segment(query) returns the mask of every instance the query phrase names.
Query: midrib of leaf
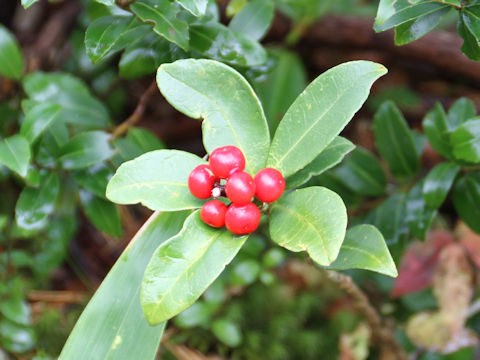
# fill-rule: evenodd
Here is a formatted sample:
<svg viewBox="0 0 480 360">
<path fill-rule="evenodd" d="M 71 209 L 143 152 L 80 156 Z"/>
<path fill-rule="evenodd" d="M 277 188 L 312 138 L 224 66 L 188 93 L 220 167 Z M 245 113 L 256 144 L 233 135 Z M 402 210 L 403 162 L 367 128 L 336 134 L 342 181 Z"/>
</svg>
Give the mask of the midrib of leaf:
<svg viewBox="0 0 480 360">
<path fill-rule="evenodd" d="M 136 5 L 145 8 L 150 9 L 162 19 L 169 25 L 178 32 L 179 32 L 177 28 L 167 19 L 169 18 L 164 17 L 162 13 L 157 10 L 157 9 L 146 5 L 140 2 L 137 2 Z M 158 24 L 155 20 L 151 19 L 148 19 L 144 20 L 139 16 L 142 21 L 147 22 L 153 22 L 157 27 L 158 25 Z"/>
<path fill-rule="evenodd" d="M 268 3 L 267 1 L 264 1 L 260 7 L 250 16 L 250 20 L 248 20 L 245 26 L 246 29 L 255 19 L 256 17 L 263 9 L 264 8 L 265 8 Z"/>
<path fill-rule="evenodd" d="M 400 148 L 395 136 L 393 126 L 390 125 L 394 124 L 390 121 L 386 122 L 388 134 L 390 138 L 393 145 L 393 147 L 402 165 L 407 172 L 408 173 L 414 172 L 413 169 L 410 169 L 408 162 L 404 157 L 402 151 L 401 153 Z"/>
<path fill-rule="evenodd" d="M 376 181 L 375 177 L 370 176 L 364 169 L 359 166 L 352 161 L 351 160 L 350 165 L 357 174 L 362 178 L 372 185 L 376 187 L 379 191 L 383 191 L 383 188 L 380 183 Z"/>
<path fill-rule="evenodd" d="M 361 248 L 348 245 L 342 244 L 341 248 L 348 249 L 352 251 L 357 251 L 369 257 L 374 260 L 381 266 L 383 266 L 383 264 L 381 260 L 376 256 L 369 252 Z"/>
<path fill-rule="evenodd" d="M 428 1 L 415 4 L 404 8 L 399 11 L 394 13 L 391 17 L 382 22 L 379 27 L 382 28 L 380 31 L 385 31 L 392 28 L 393 27 L 400 25 L 412 20 L 429 15 L 433 13 L 442 9 L 444 9 L 451 6 L 452 5 L 447 5 L 442 2 L 431 0 L 432 1 Z M 398 17 L 400 13 L 405 13 L 417 8 L 424 7 L 429 4 L 443 4 L 444 6 L 432 9 L 421 14 L 413 17 L 408 20 L 401 23 L 384 29 L 382 27 L 382 25 L 393 17 L 397 16 Z"/>
<path fill-rule="evenodd" d="M 20 170 L 21 170 L 20 162 L 16 154 L 13 150 L 9 143 L 9 139 L 7 137 L 4 141 L 11 154 L 15 161 L 19 171 Z"/>
<path fill-rule="evenodd" d="M 97 55 L 102 49 L 100 48 L 100 44 L 108 30 L 115 25 L 119 23 L 119 21 L 114 21 L 105 28 L 97 42 L 97 46 L 95 46 L 95 51 Z M 111 42 L 109 42 L 109 46 L 105 48 L 103 48 L 103 52 L 101 52 L 102 55 L 108 53 L 120 39 L 121 39 L 122 35 L 120 35 Z"/>
<path fill-rule="evenodd" d="M 274 206 L 292 215 L 297 218 L 300 222 L 304 223 L 309 226 L 308 227 L 312 228 L 314 232 L 318 235 L 321 244 L 328 262 L 332 262 L 333 261 L 330 257 L 326 247 L 323 235 L 318 231 L 315 226 L 311 223 L 299 213 L 290 209 L 287 207 L 282 205 L 276 204 Z M 300 244 L 302 249 L 307 251 L 310 247 L 306 244 Z"/>
<path fill-rule="evenodd" d="M 293 151 L 304 138 L 323 118 L 332 108 L 336 105 L 340 98 L 342 98 L 345 93 L 354 87 L 359 83 L 362 78 L 369 76 L 373 73 L 376 73 L 376 71 L 371 71 L 357 78 L 357 81 L 352 83 L 352 85 L 343 90 L 339 95 L 338 93 L 336 98 L 326 110 L 319 116 L 317 120 L 312 123 L 304 132 L 299 138 L 280 159 L 276 160 L 275 164 L 271 167 L 277 168 L 280 163 Z M 332 79 L 334 77 L 329 77 Z"/>
</svg>

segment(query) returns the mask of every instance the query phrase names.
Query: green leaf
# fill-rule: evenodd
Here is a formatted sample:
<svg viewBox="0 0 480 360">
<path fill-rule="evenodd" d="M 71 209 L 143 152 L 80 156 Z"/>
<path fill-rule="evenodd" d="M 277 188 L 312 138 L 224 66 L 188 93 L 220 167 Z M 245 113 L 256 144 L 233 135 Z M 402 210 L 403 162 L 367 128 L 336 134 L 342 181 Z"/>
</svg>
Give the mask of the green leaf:
<svg viewBox="0 0 480 360">
<path fill-rule="evenodd" d="M 450 141 L 453 147 L 453 153 L 455 158 L 469 162 L 474 163 L 480 162 L 480 116 L 464 123 L 451 133 L 450 137 Z"/>
<path fill-rule="evenodd" d="M 16 80 L 20 79 L 22 77 L 24 69 L 24 61 L 23 56 L 15 38 L 5 27 L 0 24 L 0 75 Z"/>
<path fill-rule="evenodd" d="M 267 54 L 264 48 L 256 41 L 241 33 L 235 33 L 227 27 L 217 22 L 212 22 L 204 24 L 194 24 L 190 26 L 190 43 L 191 49 L 206 57 L 233 65 L 246 66 L 254 66 L 263 64 L 267 59 Z"/>
<path fill-rule="evenodd" d="M 24 8 L 27 9 L 35 3 L 39 1 L 40 0 L 21 0 L 21 3 Z"/>
<path fill-rule="evenodd" d="M 424 17 L 428 15 L 442 10 L 443 9 L 450 9 L 450 5 L 443 4 L 436 1 L 421 1 L 402 8 L 397 11 L 395 10 L 389 17 L 383 18 L 379 18 L 378 15 L 374 25 L 374 30 L 377 32 L 385 31 L 397 26 L 411 21 L 420 17 Z M 388 0 L 384 2 L 389 2 L 393 5 L 395 2 Z"/>
<path fill-rule="evenodd" d="M 96 292 L 81 315 L 69 337 L 60 355 L 59 360 L 80 359 L 128 360 L 135 359 L 153 359 L 156 355 L 165 324 L 153 327 L 146 322 L 140 304 L 140 287 L 146 265 L 158 245 L 178 232 L 187 216 L 188 212 L 162 213 L 156 212 L 142 227 L 124 251 Z"/>
<path fill-rule="evenodd" d="M 181 313 L 174 318 L 173 321 L 176 326 L 183 329 L 191 328 L 199 326 L 207 328 L 209 327 L 213 313 L 212 308 L 209 304 L 199 300 L 191 306 Z"/>
<path fill-rule="evenodd" d="M 272 205 L 269 228 L 272 240 L 284 248 L 294 252 L 307 251 L 311 258 L 320 265 L 329 265 L 336 259 L 341 245 L 344 239 L 347 222 L 347 215 L 345 206 L 341 198 L 335 193 L 323 187 L 310 187 L 304 189 L 296 190 L 283 196 Z"/>
<path fill-rule="evenodd" d="M 82 206 L 85 213 L 89 219 L 97 229 L 114 237 L 118 238 L 122 237 L 123 233 L 122 224 L 119 212 L 116 205 L 102 198 L 96 196 L 84 190 L 80 190 L 79 193 Z"/>
<path fill-rule="evenodd" d="M 142 284 L 141 301 L 144 312 L 148 322 L 152 325 L 158 324 L 171 318 L 191 306 L 220 274 L 228 263 L 235 257 L 248 236 L 236 236 L 225 229 L 215 229 L 205 224 L 200 218 L 198 210 L 187 219 L 181 232 L 158 247 L 147 266 Z"/>
<path fill-rule="evenodd" d="M 423 187 L 423 196 L 428 206 L 433 210 L 438 209 L 445 199 L 461 167 L 452 162 L 439 163 L 434 169 L 431 170 L 424 180 Z"/>
<path fill-rule="evenodd" d="M 379 196 L 385 193 L 387 182 L 386 176 L 378 159 L 371 153 L 367 150 L 362 148 L 356 148 L 335 171 L 337 175 L 347 187 L 359 194 L 369 196 Z"/>
<path fill-rule="evenodd" d="M 253 0 L 245 6 L 242 9 L 239 13 L 235 15 L 229 24 L 229 28 L 234 31 L 243 33 L 255 40 L 260 40 L 266 33 L 272 22 L 274 13 L 274 5 L 272 1 L 268 0 Z"/>
<path fill-rule="evenodd" d="M 115 0 L 94 0 L 95 2 L 106 5 L 107 6 L 114 6 L 115 4 Z"/>
<path fill-rule="evenodd" d="M 364 269 L 377 272 L 389 276 L 394 277 L 398 277 L 397 269 L 382 235 L 378 229 L 371 225 L 358 225 L 348 230 L 339 252 L 337 259 L 328 268 L 340 270 L 353 269 Z"/>
<path fill-rule="evenodd" d="M 460 13 L 463 21 L 464 25 L 473 36 L 476 39 L 477 43 L 480 41 L 480 5 L 473 5 L 471 6 L 467 6 L 463 7 Z"/>
<path fill-rule="evenodd" d="M 290 106 L 307 85 L 307 77 L 305 69 L 301 59 L 296 53 L 285 50 L 276 49 L 269 50 L 269 54 L 275 63 L 272 69 L 267 74 L 263 73 L 260 79 L 254 79 L 254 85 L 255 89 L 262 103 L 268 123 L 271 135 L 273 135 L 281 119 Z"/>
<path fill-rule="evenodd" d="M 252 284 L 258 278 L 261 269 L 258 261 L 249 259 L 238 262 L 232 266 L 232 270 L 230 274 L 231 277 L 230 280 L 231 285 L 236 286 L 246 286 Z"/>
<path fill-rule="evenodd" d="M 109 200 L 119 204 L 132 204 L 139 203 L 153 210 L 176 211 L 178 210 L 200 208 L 204 202 L 196 198 L 189 191 L 187 182 L 190 172 L 197 166 L 206 162 L 195 155 L 186 152 L 175 150 L 157 150 L 145 154 L 121 165 L 107 186 L 106 195 Z"/>
<path fill-rule="evenodd" d="M 104 16 L 93 21 L 88 27 L 85 33 L 85 45 L 87 53 L 91 60 L 95 63 L 99 61 L 108 55 L 119 51 L 125 48 L 144 34 L 149 32 L 149 26 L 143 24 L 133 16 Z"/>
<path fill-rule="evenodd" d="M 105 198 L 106 189 L 108 182 L 112 176 L 113 173 L 110 167 L 102 163 L 95 166 L 90 167 L 84 170 L 79 170 L 71 173 L 75 180 L 83 189 L 87 190 L 92 193 L 99 197 Z"/>
<path fill-rule="evenodd" d="M 224 319 L 216 319 L 212 324 L 211 328 L 214 335 L 222 342 L 228 346 L 233 348 L 238 346 L 242 343 L 243 339 L 242 333 L 238 327 L 234 322 Z"/>
<path fill-rule="evenodd" d="M 62 155 L 59 160 L 60 160 L 64 169 L 78 169 L 88 167 L 99 163 L 109 158 L 113 155 L 113 150 L 109 142 L 111 135 L 101 131 L 90 131 L 81 133 L 74 137 L 62 148 Z"/>
<path fill-rule="evenodd" d="M 412 176 L 416 174 L 420 167 L 420 161 L 416 149 L 412 134 L 403 116 L 393 102 L 387 100 L 379 109 L 375 115 L 374 120 L 373 127 L 377 149 L 381 155 L 387 162 L 392 175 L 399 178 Z"/>
<path fill-rule="evenodd" d="M 193 15 L 197 17 L 204 15 L 207 9 L 208 0 L 175 0 L 178 4 L 188 11 Z"/>
<path fill-rule="evenodd" d="M 23 81 L 23 87 L 30 99 L 39 103 L 50 102 L 60 105 L 62 109 L 58 117 L 67 123 L 76 125 L 84 129 L 97 129 L 107 127 L 110 123 L 108 112 L 103 104 L 92 96 L 84 83 L 78 79 L 69 74 L 61 73 L 51 73 L 35 72 L 26 75 Z"/>
<path fill-rule="evenodd" d="M 456 210 L 460 217 L 471 229 L 477 233 L 480 233 L 480 223 L 478 220 L 480 217 L 480 173 L 476 172 L 477 173 L 469 173 L 457 181 L 454 187 L 453 194 L 453 202 Z"/>
<path fill-rule="evenodd" d="M 39 188 L 25 187 L 21 193 L 15 208 L 16 218 L 16 223 L 19 228 L 29 231 L 39 230 L 45 227 L 48 223 L 48 217 L 54 212 L 60 189 L 60 180 L 58 174 L 54 172 L 48 174 L 44 174 Z"/>
<path fill-rule="evenodd" d="M 457 100 L 453 103 L 449 109 L 447 117 L 447 121 L 448 129 L 451 131 L 455 130 L 456 128 L 472 118 L 476 116 L 476 111 L 475 104 L 469 98 L 462 97 Z"/>
<path fill-rule="evenodd" d="M 189 28 L 187 23 L 176 18 L 178 8 L 173 3 L 168 0 L 159 0 L 153 5 L 137 1 L 130 5 L 130 9 L 143 21 L 155 24 L 153 30 L 155 32 L 169 41 L 174 43 L 186 51 L 189 49 Z"/>
<path fill-rule="evenodd" d="M 451 7 L 441 7 L 434 11 L 416 18 L 415 19 L 400 25 L 395 28 L 395 45 L 404 45 L 414 41 L 420 38 L 435 28 L 446 15 L 451 11 Z"/>
<path fill-rule="evenodd" d="M 478 41 L 472 33 L 466 24 L 469 20 L 464 13 L 460 13 L 459 21 L 457 25 L 457 31 L 459 35 L 463 38 L 464 42 L 461 48 L 462 52 L 470 59 L 476 61 L 480 61 L 480 45 Z"/>
<path fill-rule="evenodd" d="M 13 322 L 22 325 L 26 325 L 30 324 L 30 317 L 31 313 L 28 303 L 18 296 L 12 295 L 5 298 L 0 302 L 0 313 L 8 319 Z"/>
<path fill-rule="evenodd" d="M 430 209 L 427 205 L 422 193 L 423 193 L 424 181 L 420 181 L 408 193 L 406 199 L 406 210 L 405 219 L 413 236 L 419 239 L 424 240 L 427 233 L 437 212 L 435 209 Z"/>
<path fill-rule="evenodd" d="M 313 161 L 304 168 L 286 179 L 287 188 L 293 188 L 298 187 L 306 183 L 314 176 L 318 175 L 340 163 L 346 155 L 354 149 L 355 145 L 343 137 L 337 136 Z"/>
<path fill-rule="evenodd" d="M 27 112 L 24 121 L 21 126 L 21 130 L 20 132 L 31 144 L 54 122 L 59 118 L 58 115 L 62 109 L 58 104 L 47 102 L 37 104 Z"/>
<path fill-rule="evenodd" d="M 140 127 L 136 127 L 129 130 L 126 137 L 117 139 L 114 142 L 115 147 L 117 148 L 124 161 L 132 160 L 132 159 L 141 155 L 147 152 L 164 148 L 165 146 L 156 136 L 155 134 L 148 130 Z"/>
<path fill-rule="evenodd" d="M 8 351 L 16 353 L 22 353 L 26 352 L 30 350 L 34 347 L 35 343 L 35 334 L 33 328 L 22 325 L 17 324 L 6 319 L 2 319 L 0 323 L 0 336 L 2 347 Z"/>
<path fill-rule="evenodd" d="M 319 155 L 324 148 L 339 134 L 367 98 L 372 83 L 387 71 L 382 65 L 366 61 L 354 61 L 339 65 L 327 71 L 315 79 L 295 101 L 290 107 L 278 127 L 272 142 L 266 166 L 277 168 L 286 178 L 304 167 Z"/>
<path fill-rule="evenodd" d="M 447 116 L 441 104 L 437 102 L 434 106 L 425 116 L 422 123 L 423 125 L 423 129 L 431 145 L 435 150 L 439 154 L 447 158 L 453 158 L 451 147 L 449 140 L 448 131 Z"/>
<path fill-rule="evenodd" d="M 27 140 L 21 135 L 17 134 L 7 138 L 0 142 L 0 163 L 19 174 L 20 176 L 25 177 L 27 174 L 28 166 L 30 162 L 31 156 L 30 146 Z"/>
<path fill-rule="evenodd" d="M 172 64 L 165 64 L 160 66 L 157 75 L 157 83 L 161 92 L 172 106 L 188 116 L 194 118 L 204 118 L 202 126 L 204 146 L 209 153 L 219 147 L 227 145 L 234 145 L 242 151 L 246 159 L 246 171 L 253 175 L 264 167 L 268 151 L 270 137 L 266 120 L 260 103 L 251 87 L 241 75 L 230 67 L 215 61 L 187 59 L 189 60 L 179 60 Z"/>
</svg>

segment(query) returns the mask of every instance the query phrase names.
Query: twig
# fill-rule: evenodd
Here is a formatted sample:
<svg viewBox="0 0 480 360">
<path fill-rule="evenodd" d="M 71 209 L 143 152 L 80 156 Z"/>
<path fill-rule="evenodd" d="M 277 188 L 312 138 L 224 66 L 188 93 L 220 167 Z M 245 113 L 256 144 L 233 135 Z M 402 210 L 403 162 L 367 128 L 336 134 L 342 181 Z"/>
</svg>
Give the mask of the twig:
<svg viewBox="0 0 480 360">
<path fill-rule="evenodd" d="M 402 360 L 407 360 L 408 356 L 401 346 L 397 342 L 392 331 L 392 329 L 383 324 L 380 316 L 370 303 L 366 295 L 352 280 L 349 276 L 334 271 L 324 270 L 327 277 L 350 296 L 356 309 L 363 314 L 371 329 L 372 333 L 373 341 L 381 348 L 382 352 L 390 353 L 391 359 Z"/>
<path fill-rule="evenodd" d="M 154 80 L 141 96 L 137 105 L 133 112 L 125 121 L 120 124 L 113 130 L 112 134 L 113 138 L 119 137 L 125 134 L 129 129 L 129 128 L 133 126 L 141 120 L 144 114 L 145 110 L 150 98 L 157 88 L 156 81 Z"/>
<path fill-rule="evenodd" d="M 87 298 L 85 294 L 80 292 L 68 291 L 59 291 L 37 290 L 33 290 L 28 293 L 28 300 L 33 302 L 37 302 L 62 303 L 74 303 L 83 304 Z"/>
</svg>

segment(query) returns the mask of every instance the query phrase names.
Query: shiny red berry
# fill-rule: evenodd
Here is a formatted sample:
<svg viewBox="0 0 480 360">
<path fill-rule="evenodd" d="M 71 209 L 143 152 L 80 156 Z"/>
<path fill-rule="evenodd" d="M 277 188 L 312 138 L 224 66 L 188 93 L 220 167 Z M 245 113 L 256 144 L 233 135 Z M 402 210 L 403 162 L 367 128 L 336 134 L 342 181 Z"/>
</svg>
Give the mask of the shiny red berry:
<svg viewBox="0 0 480 360">
<path fill-rule="evenodd" d="M 227 211 L 227 206 L 222 202 L 218 200 L 210 200 L 203 205 L 200 212 L 200 216 L 203 221 L 207 224 L 213 227 L 218 228 L 225 226 L 225 215 Z"/>
<path fill-rule="evenodd" d="M 256 230 L 259 224 L 261 215 L 259 209 L 253 203 L 249 203 L 245 205 L 241 205 L 233 204 L 229 206 L 225 216 L 225 223 L 228 230 L 234 234 L 239 235 L 243 235 L 248 234 Z"/>
<path fill-rule="evenodd" d="M 283 193 L 285 189 L 285 180 L 282 174 L 278 170 L 271 168 L 265 168 L 258 172 L 255 177 L 255 181 L 256 191 L 255 195 L 260 201 L 267 202 L 272 202 L 277 200 Z"/>
<path fill-rule="evenodd" d="M 206 199 L 211 197 L 211 194 L 216 178 L 209 166 L 204 164 L 205 165 L 200 165 L 193 169 L 189 176 L 188 181 L 188 186 L 191 193 L 196 197 L 202 199 Z"/>
<path fill-rule="evenodd" d="M 225 146 L 216 149 L 212 152 L 209 158 L 209 164 L 214 174 L 221 179 L 225 179 L 235 172 L 244 170 L 245 166 L 245 158 L 241 150 L 234 146 Z"/>
<path fill-rule="evenodd" d="M 250 202 L 252 198 L 255 194 L 255 183 L 253 178 L 246 172 L 240 171 L 233 174 L 228 178 L 225 187 L 225 191 L 227 196 L 229 200 L 238 205 L 244 205 Z"/>
</svg>

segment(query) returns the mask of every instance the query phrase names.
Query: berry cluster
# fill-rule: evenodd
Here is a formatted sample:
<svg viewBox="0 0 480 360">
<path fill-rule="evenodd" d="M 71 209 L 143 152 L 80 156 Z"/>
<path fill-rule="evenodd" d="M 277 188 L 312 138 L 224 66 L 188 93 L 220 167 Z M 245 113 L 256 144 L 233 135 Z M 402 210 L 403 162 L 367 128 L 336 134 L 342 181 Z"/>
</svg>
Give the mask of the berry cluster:
<svg viewBox="0 0 480 360">
<path fill-rule="evenodd" d="M 241 150 L 233 146 L 226 146 L 216 149 L 210 154 L 209 165 L 200 165 L 193 169 L 188 178 L 188 186 L 191 193 L 196 197 L 202 199 L 214 198 L 203 205 L 200 214 L 202 220 L 207 224 L 213 227 L 219 228 L 226 226 L 229 231 L 238 235 L 248 234 L 256 230 L 259 224 L 261 215 L 259 209 L 252 201 L 254 196 L 260 201 L 269 203 L 275 201 L 283 194 L 285 187 L 285 180 L 280 172 L 272 168 L 266 168 L 258 172 L 253 179 L 245 170 L 245 158 Z M 225 196 L 232 202 L 228 207 L 222 201 L 215 199 L 221 196 Z"/>
</svg>

